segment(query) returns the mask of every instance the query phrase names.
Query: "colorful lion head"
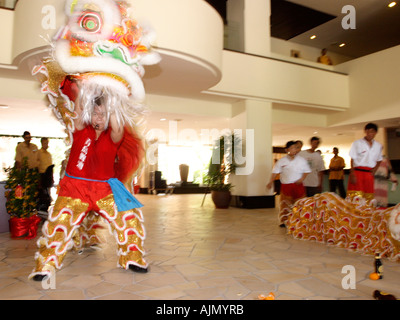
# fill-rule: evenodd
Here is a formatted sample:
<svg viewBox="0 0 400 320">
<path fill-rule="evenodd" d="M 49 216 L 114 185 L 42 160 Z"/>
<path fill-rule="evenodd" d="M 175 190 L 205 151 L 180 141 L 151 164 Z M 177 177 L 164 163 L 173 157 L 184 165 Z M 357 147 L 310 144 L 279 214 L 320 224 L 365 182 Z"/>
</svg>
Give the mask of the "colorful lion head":
<svg viewBox="0 0 400 320">
<path fill-rule="evenodd" d="M 88 81 L 109 86 L 116 86 L 112 89 L 124 91 L 137 101 L 144 100 L 145 93 L 141 79 L 144 74 L 143 66 L 158 63 L 160 59 L 159 55 L 151 50 L 150 43 L 153 39 L 152 32 L 145 30 L 135 21 L 130 19 L 127 12 L 128 8 L 126 2 L 110 0 L 67 0 L 65 10 L 68 20 L 67 25 L 60 30 L 56 36 L 55 58 L 66 73 L 75 74 Z"/>
<path fill-rule="evenodd" d="M 80 104 L 83 108 L 83 121 L 90 124 L 91 111 L 94 99 L 99 96 L 103 96 L 108 112 L 115 113 L 118 121 L 121 125 L 134 125 L 142 119 L 137 116 L 144 112 L 142 102 L 145 96 L 142 78 L 144 74 L 144 65 L 157 64 L 160 60 L 160 55 L 152 50 L 151 46 L 154 36 L 152 32 L 144 28 L 128 16 L 128 7 L 125 1 L 103 0 L 66 0 L 65 10 L 68 20 L 66 25 L 61 28 L 54 38 L 51 56 L 43 60 L 43 65 L 35 67 L 33 71 L 34 75 L 45 75 L 40 80 L 42 84 L 42 92 L 47 94 L 50 104 L 56 116 L 66 127 L 69 137 L 66 141 L 69 145 L 72 141 L 72 134 L 74 130 L 75 106 L 75 99 L 79 96 Z M 75 83 L 77 88 L 72 90 Z"/>
</svg>

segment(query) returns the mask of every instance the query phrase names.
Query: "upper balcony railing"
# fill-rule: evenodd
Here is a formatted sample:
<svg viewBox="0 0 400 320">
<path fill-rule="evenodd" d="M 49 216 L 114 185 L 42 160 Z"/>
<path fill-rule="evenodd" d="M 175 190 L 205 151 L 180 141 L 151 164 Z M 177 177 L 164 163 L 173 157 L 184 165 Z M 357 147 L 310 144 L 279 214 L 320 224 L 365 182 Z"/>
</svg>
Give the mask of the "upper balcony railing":
<svg viewBox="0 0 400 320">
<path fill-rule="evenodd" d="M 14 10 L 16 5 L 18 1 L 19 0 L 0 0 L 0 8 L 7 9 L 9 9 Z"/>
</svg>

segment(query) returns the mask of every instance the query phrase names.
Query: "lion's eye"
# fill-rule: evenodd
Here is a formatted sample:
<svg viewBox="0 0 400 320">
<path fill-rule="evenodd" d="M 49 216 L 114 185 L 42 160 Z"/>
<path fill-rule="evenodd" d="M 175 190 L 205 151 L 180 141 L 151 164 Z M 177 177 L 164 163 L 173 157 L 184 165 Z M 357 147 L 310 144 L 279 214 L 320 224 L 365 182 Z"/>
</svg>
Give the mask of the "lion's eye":
<svg viewBox="0 0 400 320">
<path fill-rule="evenodd" d="M 102 20 L 100 14 L 96 12 L 86 12 L 80 17 L 79 21 L 80 27 L 91 33 L 96 33 L 100 31 L 102 26 Z"/>
</svg>

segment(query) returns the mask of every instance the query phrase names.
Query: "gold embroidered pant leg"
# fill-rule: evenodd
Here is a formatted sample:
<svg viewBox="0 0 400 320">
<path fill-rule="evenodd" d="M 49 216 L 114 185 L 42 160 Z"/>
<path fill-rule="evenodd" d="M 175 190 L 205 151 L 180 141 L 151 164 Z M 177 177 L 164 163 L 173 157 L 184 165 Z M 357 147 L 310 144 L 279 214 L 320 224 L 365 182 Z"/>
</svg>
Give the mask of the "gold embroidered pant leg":
<svg viewBox="0 0 400 320">
<path fill-rule="evenodd" d="M 42 231 L 42 236 L 38 241 L 38 245 L 39 249 L 35 256 L 36 264 L 35 268 L 29 276 L 31 278 L 36 275 L 50 275 L 54 269 L 59 269 L 62 267 L 62 263 L 67 251 L 71 249 L 74 245 L 74 241 L 73 237 L 80 224 L 86 215 L 89 204 L 77 199 L 59 196 L 53 208 L 50 209 L 48 220 L 44 223 Z"/>
<path fill-rule="evenodd" d="M 118 264 L 121 268 L 128 269 L 131 264 L 142 268 L 147 268 L 148 264 L 144 259 L 145 252 L 143 247 L 143 243 L 146 236 L 145 229 L 143 224 L 144 220 L 141 211 L 138 209 L 134 209 L 126 211 L 118 212 L 112 195 L 111 195 L 97 202 L 97 204 L 100 209 L 100 213 L 109 223 L 110 231 L 114 236 L 117 242 L 119 259 Z"/>
<path fill-rule="evenodd" d="M 288 219 L 288 215 L 289 216 L 294 202 L 292 197 L 283 193 L 281 193 L 280 196 L 279 212 L 278 217 L 279 224 L 285 224 Z"/>
</svg>

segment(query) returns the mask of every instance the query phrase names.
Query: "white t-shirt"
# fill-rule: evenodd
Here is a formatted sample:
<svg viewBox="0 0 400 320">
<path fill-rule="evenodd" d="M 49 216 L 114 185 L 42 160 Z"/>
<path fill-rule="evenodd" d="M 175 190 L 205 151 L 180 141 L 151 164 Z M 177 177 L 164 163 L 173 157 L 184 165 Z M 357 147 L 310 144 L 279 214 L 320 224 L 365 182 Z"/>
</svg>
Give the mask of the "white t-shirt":
<svg viewBox="0 0 400 320">
<path fill-rule="evenodd" d="M 298 154 L 306 160 L 311 170 L 311 172 L 306 178 L 304 181 L 304 185 L 310 187 L 315 187 L 319 186 L 319 172 L 325 170 L 325 166 L 321 155 L 317 152 L 310 152 L 307 150 L 303 150 Z"/>
<path fill-rule="evenodd" d="M 276 174 L 280 174 L 280 180 L 282 184 L 287 184 L 294 183 L 302 177 L 304 173 L 309 173 L 311 171 L 305 159 L 297 155 L 293 159 L 287 155 L 277 161 L 273 168 L 272 173 Z"/>
<path fill-rule="evenodd" d="M 354 141 L 351 147 L 349 154 L 353 161 L 354 167 L 368 167 L 372 168 L 376 166 L 377 162 L 382 160 L 382 145 L 378 142 L 372 139 L 372 146 L 369 145 L 365 138 L 361 138 L 361 139 Z"/>
</svg>

